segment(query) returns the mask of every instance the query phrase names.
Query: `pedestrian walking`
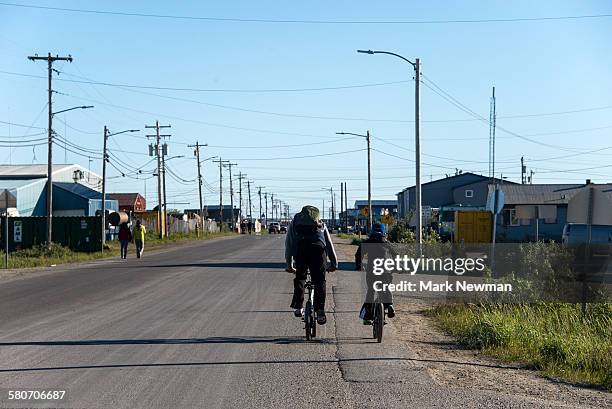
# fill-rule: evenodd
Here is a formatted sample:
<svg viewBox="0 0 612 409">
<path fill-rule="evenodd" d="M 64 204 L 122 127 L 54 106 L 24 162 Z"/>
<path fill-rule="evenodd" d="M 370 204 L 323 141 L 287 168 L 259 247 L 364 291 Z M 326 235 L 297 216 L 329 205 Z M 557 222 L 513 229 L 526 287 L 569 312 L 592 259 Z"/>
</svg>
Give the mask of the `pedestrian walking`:
<svg viewBox="0 0 612 409">
<path fill-rule="evenodd" d="M 127 258 L 128 246 L 130 241 L 132 241 L 132 234 L 129 228 L 127 223 L 122 223 L 119 228 L 118 238 L 120 243 L 120 252 L 122 260 Z"/>
<path fill-rule="evenodd" d="M 137 220 L 135 225 L 133 229 L 133 237 L 135 244 L 136 248 L 136 252 L 137 258 L 141 258 L 144 248 L 144 243 L 146 231 L 145 226 L 141 224 L 141 220 Z"/>
</svg>

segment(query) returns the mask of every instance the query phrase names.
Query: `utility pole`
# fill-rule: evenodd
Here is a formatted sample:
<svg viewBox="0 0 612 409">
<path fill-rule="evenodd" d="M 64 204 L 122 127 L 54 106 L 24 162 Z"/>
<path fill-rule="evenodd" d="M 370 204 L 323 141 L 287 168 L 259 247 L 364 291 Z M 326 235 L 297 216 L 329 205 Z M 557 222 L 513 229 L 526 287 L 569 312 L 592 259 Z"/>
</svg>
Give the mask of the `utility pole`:
<svg viewBox="0 0 612 409">
<path fill-rule="evenodd" d="M 265 222 L 266 226 L 268 225 L 267 221 L 268 217 L 268 192 L 264 193 L 265 201 Z"/>
<path fill-rule="evenodd" d="M 149 145 L 149 152 L 150 156 L 156 155 L 157 162 L 158 208 L 158 216 L 159 238 L 163 239 L 165 235 L 165 214 L 161 207 L 166 205 L 162 201 L 162 169 L 160 149 L 160 140 L 163 136 L 165 138 L 171 135 L 160 135 L 160 129 L 165 128 L 170 128 L 170 125 L 160 125 L 158 120 L 155 125 L 145 125 L 145 128 L 153 129 L 157 130 L 155 135 L 146 135 L 147 138 L 155 138 L 155 145 Z"/>
<path fill-rule="evenodd" d="M 249 181 L 247 181 L 248 197 L 249 215 L 249 216 L 252 220 L 252 206 L 251 195 L 250 186 L 251 182 Z"/>
<path fill-rule="evenodd" d="M 271 219 L 274 220 L 274 194 L 271 194 Z"/>
<path fill-rule="evenodd" d="M 196 156 L 197 164 L 197 172 L 199 195 L 199 211 L 200 221 L 201 225 L 200 228 L 203 232 L 204 225 L 203 218 L 204 217 L 203 212 L 203 205 L 202 184 L 203 184 L 201 172 L 200 151 L 200 147 L 207 146 L 209 145 L 205 144 L 201 146 L 197 140 L 195 145 L 189 145 L 187 146 L 195 148 L 194 152 L 194 156 Z"/>
<path fill-rule="evenodd" d="M 525 184 L 525 181 L 526 167 L 524 164 L 524 158 L 522 155 L 521 160 L 521 184 Z"/>
<path fill-rule="evenodd" d="M 106 167 L 108 159 L 107 150 L 107 143 L 109 136 L 108 137 L 109 132 L 107 126 L 104 126 L 103 152 L 102 163 L 102 187 L 101 210 L 101 224 L 102 228 L 101 235 L 102 233 L 101 242 L 101 252 L 103 252 L 105 244 L 106 236 L 106 211 L 105 207 L 106 205 L 105 201 L 106 187 Z"/>
<path fill-rule="evenodd" d="M 220 156 L 219 160 L 213 160 L 214 163 L 219 163 L 219 201 L 220 205 L 219 210 L 219 219 L 221 226 L 223 222 L 223 194 L 222 196 L 223 190 L 223 179 L 222 170 L 223 164 L 228 163 L 230 162 L 227 160 L 224 161 Z"/>
<path fill-rule="evenodd" d="M 5 255 L 5 268 L 8 269 L 9 257 L 8 258 L 9 252 L 9 214 L 8 210 L 9 206 L 9 199 L 8 197 L 9 193 L 8 189 L 4 188 L 5 202 L 5 218 L 4 225 Z"/>
<path fill-rule="evenodd" d="M 258 218 L 261 219 L 262 217 L 262 188 L 265 188 L 262 186 L 258 186 L 259 205 L 259 213 Z"/>
<path fill-rule="evenodd" d="M 239 201 L 240 205 L 239 214 L 240 221 L 242 221 L 243 217 L 242 211 L 243 203 L 242 189 L 243 183 L 242 181 L 246 175 L 241 172 L 240 171 L 238 175 L 239 183 Z"/>
<path fill-rule="evenodd" d="M 229 170 L 230 186 L 230 195 L 231 217 L 231 229 L 233 233 L 235 226 L 234 202 L 233 199 L 234 196 L 232 176 L 232 166 L 236 166 L 238 164 L 234 163 L 229 163 L 229 162 L 224 166 L 227 166 Z"/>
<path fill-rule="evenodd" d="M 168 155 L 168 146 L 165 142 L 162 146 L 162 158 L 161 156 L 162 164 L 162 181 L 164 193 L 164 233 L 167 238 L 168 236 L 168 200 L 166 197 L 166 155 Z"/>
<path fill-rule="evenodd" d="M 423 235 L 422 220 L 422 206 L 421 183 L 421 161 L 420 138 L 420 59 L 416 58 L 414 66 L 415 72 L 415 164 L 416 168 L 415 177 L 416 181 L 415 185 L 416 197 L 417 225 L 417 231 L 416 240 L 419 247 L 419 252 L 420 254 Z"/>
<path fill-rule="evenodd" d="M 37 55 L 27 57 L 30 61 L 46 60 L 48 64 L 48 152 L 47 175 L 47 195 L 46 199 L 47 215 L 47 245 L 50 246 L 52 239 L 52 157 L 53 135 L 53 130 L 52 121 L 53 117 L 52 104 L 52 92 L 53 94 L 52 84 L 53 62 L 58 61 L 65 61 L 72 62 L 73 60 L 69 54 L 67 57 L 52 56 L 49 52 L 47 57 L 41 57 Z"/>
<path fill-rule="evenodd" d="M 345 227 L 347 230 L 348 233 L 348 203 L 347 188 L 347 184 L 345 181 L 344 185 L 344 189 L 345 195 L 344 193 L 345 203 Z"/>
<path fill-rule="evenodd" d="M 341 196 L 341 201 L 340 205 L 341 205 L 339 216 L 340 222 L 340 226 L 342 226 L 343 222 L 342 223 L 343 218 L 344 206 L 344 193 L 343 182 L 341 182 L 340 190 Z"/>
<path fill-rule="evenodd" d="M 368 213 L 369 221 L 368 219 L 369 227 L 368 231 L 371 231 L 373 222 L 372 209 L 372 190 L 371 185 L 372 187 L 371 180 L 371 141 L 369 129 L 366 134 L 367 148 L 368 175 Z"/>
</svg>

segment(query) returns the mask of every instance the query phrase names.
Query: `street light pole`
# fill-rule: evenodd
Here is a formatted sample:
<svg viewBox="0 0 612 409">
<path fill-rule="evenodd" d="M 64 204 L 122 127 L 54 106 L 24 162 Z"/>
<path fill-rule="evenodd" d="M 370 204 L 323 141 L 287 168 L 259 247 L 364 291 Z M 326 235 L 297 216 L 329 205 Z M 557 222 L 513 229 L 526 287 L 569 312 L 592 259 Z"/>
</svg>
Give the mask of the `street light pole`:
<svg viewBox="0 0 612 409">
<path fill-rule="evenodd" d="M 106 165 L 108 161 L 107 146 L 107 141 L 110 136 L 118 135 L 123 133 L 132 132 L 137 132 L 140 130 L 132 129 L 110 134 L 107 126 L 104 126 L 104 130 L 102 166 L 102 187 L 101 210 L 101 251 L 104 251 L 105 242 L 106 238 L 106 202 L 105 198 L 106 190 Z"/>
<path fill-rule="evenodd" d="M 386 54 L 394 56 L 403 60 L 412 65 L 415 71 L 415 168 L 415 210 L 417 217 L 417 226 L 416 241 L 419 246 L 422 242 L 423 229 L 422 226 L 422 200 L 421 191 L 420 140 L 420 60 L 418 57 L 414 63 L 399 54 L 383 51 L 361 50 L 357 50 L 358 53 L 373 54 Z"/>
</svg>

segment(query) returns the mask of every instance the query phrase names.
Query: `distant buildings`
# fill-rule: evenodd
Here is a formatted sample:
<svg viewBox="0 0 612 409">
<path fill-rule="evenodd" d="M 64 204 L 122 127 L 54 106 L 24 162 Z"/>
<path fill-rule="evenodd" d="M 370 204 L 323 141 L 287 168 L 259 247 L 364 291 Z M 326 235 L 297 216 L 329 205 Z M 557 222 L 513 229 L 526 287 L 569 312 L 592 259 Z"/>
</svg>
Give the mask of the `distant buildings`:
<svg viewBox="0 0 612 409">
<path fill-rule="evenodd" d="M 536 232 L 538 240 L 553 240 L 560 243 L 564 227 L 567 221 L 568 202 L 586 185 L 580 184 L 505 184 L 498 187 L 504 194 L 504 207 L 497 219 L 496 228 L 496 240 L 500 242 L 536 241 Z M 599 190 L 612 199 L 612 184 L 591 184 L 594 188 Z M 489 185 L 489 189 L 492 193 L 495 186 Z"/>
<path fill-rule="evenodd" d="M 93 215 L 101 209 L 101 177 L 79 165 L 65 165 L 57 164 L 52 166 L 53 178 L 53 213 L 57 215 L 83 215 L 88 216 Z M 46 216 L 47 178 L 47 165 L 0 165 L 0 192 L 7 190 L 10 202 L 20 216 Z M 115 200 L 106 200 L 106 209 L 110 211 L 116 210 L 118 205 Z M 0 207 L 5 206 L 1 202 Z"/>
<path fill-rule="evenodd" d="M 146 200 L 143 196 L 138 193 L 109 193 L 107 196 L 118 201 L 119 210 L 124 212 L 131 213 L 141 213 L 146 211 Z"/>
</svg>

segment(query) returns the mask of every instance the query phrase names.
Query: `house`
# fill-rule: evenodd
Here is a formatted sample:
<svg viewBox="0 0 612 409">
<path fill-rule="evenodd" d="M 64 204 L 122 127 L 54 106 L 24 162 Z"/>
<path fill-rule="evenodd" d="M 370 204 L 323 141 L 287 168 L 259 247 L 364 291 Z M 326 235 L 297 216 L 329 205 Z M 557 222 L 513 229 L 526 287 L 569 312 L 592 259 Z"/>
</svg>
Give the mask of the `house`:
<svg viewBox="0 0 612 409">
<path fill-rule="evenodd" d="M 208 219 L 215 220 L 219 221 L 220 217 L 220 205 L 208 205 L 204 207 L 204 217 Z M 223 222 L 231 223 L 232 218 L 230 209 L 232 207 L 228 204 L 223 206 Z M 199 214 L 201 209 L 185 209 L 183 213 L 190 214 Z M 234 207 L 234 221 L 238 222 L 240 213 L 240 209 Z"/>
<path fill-rule="evenodd" d="M 21 216 L 46 216 L 47 178 L 47 164 L 36 164 L 34 165 L 0 165 L 0 191 L 8 190 L 9 200 L 13 202 L 17 213 Z M 52 164 L 53 182 L 82 185 L 91 190 L 99 192 L 101 188 L 102 180 L 100 176 L 77 164 Z M 60 197 L 53 200 L 53 210 L 73 210 L 70 202 L 62 204 L 62 200 L 73 200 L 74 196 L 60 194 Z M 85 213 L 89 213 L 89 208 L 82 207 L 82 202 L 77 209 L 82 209 Z M 112 209 L 112 202 L 107 201 L 107 209 Z"/>
<path fill-rule="evenodd" d="M 551 240 L 560 242 L 562 237 L 563 229 L 567 221 L 568 204 L 572 197 L 582 190 L 586 186 L 583 184 L 505 184 L 498 187 L 504 193 L 504 206 L 497 218 L 496 229 L 496 242 L 511 242 L 536 241 L 536 231 L 538 240 Z M 594 188 L 599 190 L 612 199 L 612 184 L 591 184 Z M 490 184 L 489 190 L 492 195 L 495 187 Z"/>
<path fill-rule="evenodd" d="M 440 208 L 448 206 L 471 208 L 483 208 L 486 204 L 488 192 L 488 184 L 495 180 L 499 183 L 514 184 L 514 183 L 491 178 L 469 172 L 465 172 L 456 175 L 421 184 L 421 202 L 423 207 L 432 208 Z M 416 189 L 414 185 L 403 190 L 397 194 L 398 210 L 398 216 L 401 218 L 408 218 L 415 209 L 415 195 Z"/>
<path fill-rule="evenodd" d="M 130 213 L 141 213 L 146 211 L 146 200 L 143 196 L 138 193 L 111 193 L 107 196 L 118 201 L 119 211 Z"/>
<path fill-rule="evenodd" d="M 53 216 L 94 216 L 98 215 L 102 207 L 102 194 L 99 192 L 79 183 L 53 182 Z M 107 197 L 105 204 L 106 210 L 110 212 L 118 211 L 118 202 Z"/>
</svg>

